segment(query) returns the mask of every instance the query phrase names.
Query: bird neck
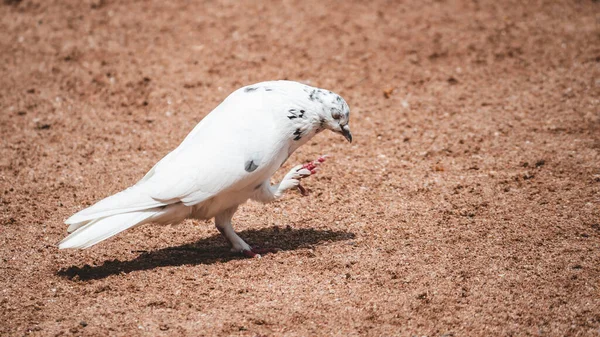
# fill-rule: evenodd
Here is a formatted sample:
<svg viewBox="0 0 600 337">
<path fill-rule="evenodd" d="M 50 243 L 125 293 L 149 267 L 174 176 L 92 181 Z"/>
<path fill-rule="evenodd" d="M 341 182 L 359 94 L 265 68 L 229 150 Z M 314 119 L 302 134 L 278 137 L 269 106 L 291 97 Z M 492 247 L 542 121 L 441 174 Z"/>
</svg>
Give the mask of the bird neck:
<svg viewBox="0 0 600 337">
<path fill-rule="evenodd" d="M 315 111 L 315 107 L 308 107 L 289 109 L 287 117 L 289 122 L 287 130 L 289 142 L 289 155 L 296 149 L 307 142 L 318 133 L 323 130 L 323 125 L 324 121 L 319 117 L 319 111 Z"/>
</svg>

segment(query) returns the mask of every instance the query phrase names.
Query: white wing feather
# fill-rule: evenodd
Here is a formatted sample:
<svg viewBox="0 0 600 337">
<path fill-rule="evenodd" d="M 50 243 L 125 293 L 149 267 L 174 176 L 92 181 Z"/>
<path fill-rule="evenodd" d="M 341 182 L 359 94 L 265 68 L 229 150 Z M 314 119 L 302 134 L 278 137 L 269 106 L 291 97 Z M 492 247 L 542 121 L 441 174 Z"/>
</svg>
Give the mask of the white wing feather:
<svg viewBox="0 0 600 337">
<path fill-rule="evenodd" d="M 263 105 L 263 95 L 256 93 L 249 95 L 239 91 L 231 95 L 197 126 L 176 150 L 153 168 L 154 172 L 144 183 L 148 188 L 153 199 L 163 202 L 178 200 L 187 205 L 195 205 L 226 190 L 240 190 L 246 187 L 267 169 L 280 164 L 279 159 L 283 150 L 285 137 L 277 127 L 275 117 L 269 110 L 274 108 L 273 99 L 269 100 L 269 106 Z M 244 168 L 247 160 L 253 160 L 258 167 L 257 171 L 247 172 Z M 238 95 L 244 95 L 243 99 L 239 99 Z"/>
<path fill-rule="evenodd" d="M 248 95 L 239 90 L 232 94 L 196 126 L 178 147 L 160 161 L 135 185 L 112 196 L 108 197 L 70 217 L 65 223 L 76 224 L 102 217 L 163 206 L 179 202 L 189 205 L 195 205 L 216 195 L 223 191 L 243 189 L 255 180 L 266 168 L 281 164 L 276 162 L 281 156 L 276 154 L 282 150 L 283 136 L 277 128 L 273 114 L 269 111 L 280 107 L 270 97 L 268 105 L 264 104 L 264 97 L 258 93 Z M 259 167 L 256 171 L 248 172 L 244 170 L 245 161 L 253 159 Z"/>
</svg>

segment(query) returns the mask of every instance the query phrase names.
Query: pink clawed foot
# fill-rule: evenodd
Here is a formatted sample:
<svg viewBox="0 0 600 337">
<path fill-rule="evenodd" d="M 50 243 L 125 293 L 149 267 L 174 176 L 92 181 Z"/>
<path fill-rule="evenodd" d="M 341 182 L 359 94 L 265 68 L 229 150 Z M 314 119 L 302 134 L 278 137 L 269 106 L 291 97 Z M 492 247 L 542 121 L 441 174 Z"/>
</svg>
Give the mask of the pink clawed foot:
<svg viewBox="0 0 600 337">
<path fill-rule="evenodd" d="M 276 253 L 282 249 L 276 248 L 265 248 L 253 247 L 249 250 L 243 250 L 242 253 L 245 257 L 251 258 L 260 257 L 265 254 L 272 253 Z"/>
<path fill-rule="evenodd" d="M 305 164 L 296 171 L 299 171 L 305 169 L 309 170 L 312 174 L 316 174 L 318 171 L 318 166 L 325 161 L 328 156 L 324 155 L 311 162 Z M 304 187 L 299 184 L 298 185 L 297 187 L 301 194 L 302 195 L 307 197 L 308 193 Z"/>
<path fill-rule="evenodd" d="M 324 155 L 313 161 L 305 164 L 299 169 L 298 170 L 298 171 L 302 169 L 307 169 L 312 173 L 310 174 L 315 174 L 318 170 L 318 166 L 326 160 L 327 156 L 325 155 Z"/>
</svg>

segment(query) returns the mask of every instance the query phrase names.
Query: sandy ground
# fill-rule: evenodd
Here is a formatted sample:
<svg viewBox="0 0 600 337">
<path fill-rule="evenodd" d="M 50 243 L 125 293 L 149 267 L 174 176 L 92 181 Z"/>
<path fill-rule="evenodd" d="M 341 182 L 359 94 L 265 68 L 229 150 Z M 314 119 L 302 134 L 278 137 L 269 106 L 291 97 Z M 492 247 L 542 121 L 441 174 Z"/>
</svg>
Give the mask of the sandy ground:
<svg viewBox="0 0 600 337">
<path fill-rule="evenodd" d="M 508 335 L 598 336 L 600 325 L 600 3 L 591 0 L 555 1 L 296 1 L 248 2 L 226 1 L 3 1 L 0 5 L 0 336 L 139 335 L 238 335 L 242 336 L 377 335 L 461 336 Z M 324 132 L 293 155 L 275 180 L 292 166 L 328 152 L 334 158 L 306 183 L 310 197 L 289 193 L 283 200 L 269 205 L 246 203 L 234 218 L 236 230 L 250 243 L 283 248 L 282 252 L 248 260 L 231 253 L 211 222 L 188 221 L 176 226 L 140 226 L 85 251 L 59 251 L 55 244 L 67 233 L 63 220 L 78 210 L 137 181 L 158 160 L 176 146 L 197 122 L 237 87 L 269 79 L 292 79 L 333 90 L 345 97 L 351 107 L 354 142 L 350 146 L 338 135 Z"/>
</svg>

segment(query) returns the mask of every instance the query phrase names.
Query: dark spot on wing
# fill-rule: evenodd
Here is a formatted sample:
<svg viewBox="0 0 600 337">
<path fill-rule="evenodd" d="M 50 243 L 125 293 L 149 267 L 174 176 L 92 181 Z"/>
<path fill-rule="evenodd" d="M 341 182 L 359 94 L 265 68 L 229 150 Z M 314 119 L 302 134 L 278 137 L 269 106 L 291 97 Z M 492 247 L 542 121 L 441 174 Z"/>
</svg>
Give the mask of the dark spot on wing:
<svg viewBox="0 0 600 337">
<path fill-rule="evenodd" d="M 244 89 L 244 92 L 252 92 L 258 89 L 257 87 L 248 87 Z"/>
<path fill-rule="evenodd" d="M 265 87 L 265 91 L 273 91 L 273 89 L 268 87 Z"/>
<path fill-rule="evenodd" d="M 255 170 L 259 167 L 252 161 L 254 160 L 250 160 L 245 163 L 245 171 L 250 172 L 256 171 Z"/>
<path fill-rule="evenodd" d="M 258 190 L 260 187 L 261 189 L 262 183 L 258 185 L 254 188 L 254 190 Z"/>
</svg>

